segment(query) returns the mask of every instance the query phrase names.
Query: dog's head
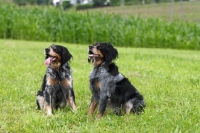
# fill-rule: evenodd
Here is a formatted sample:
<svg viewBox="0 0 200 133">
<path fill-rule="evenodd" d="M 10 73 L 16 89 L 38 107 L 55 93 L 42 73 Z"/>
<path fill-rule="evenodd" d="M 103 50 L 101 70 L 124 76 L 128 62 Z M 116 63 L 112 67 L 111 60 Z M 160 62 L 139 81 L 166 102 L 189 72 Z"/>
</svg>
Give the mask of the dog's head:
<svg viewBox="0 0 200 133">
<path fill-rule="evenodd" d="M 67 48 L 59 45 L 52 44 L 50 47 L 45 49 L 46 59 L 44 63 L 47 66 L 49 66 L 53 68 L 53 69 L 57 69 L 64 64 L 70 60 L 72 56 L 69 52 Z"/>
<path fill-rule="evenodd" d="M 110 64 L 113 60 L 117 58 L 118 54 L 118 51 L 109 43 L 95 42 L 97 43 L 92 44 L 94 45 L 89 46 L 89 50 L 88 54 L 89 54 L 88 60 L 89 62 L 92 61 L 92 63 L 94 66 L 98 66 L 104 62 L 108 64 Z"/>
</svg>

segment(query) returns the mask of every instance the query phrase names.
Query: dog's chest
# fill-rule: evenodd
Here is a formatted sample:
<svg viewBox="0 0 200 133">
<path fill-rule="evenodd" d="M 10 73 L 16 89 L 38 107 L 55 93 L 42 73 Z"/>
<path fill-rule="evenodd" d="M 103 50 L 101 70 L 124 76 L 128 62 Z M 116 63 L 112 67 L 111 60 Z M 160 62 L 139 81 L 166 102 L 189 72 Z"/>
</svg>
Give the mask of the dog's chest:
<svg viewBox="0 0 200 133">
<path fill-rule="evenodd" d="M 100 68 L 94 68 L 90 75 L 90 84 L 92 88 L 90 89 L 93 89 L 97 91 L 103 91 L 108 92 L 113 91 L 117 82 L 121 81 L 124 77 L 122 74 L 118 73 L 117 75 L 113 75 L 108 72 L 108 68 L 98 67 Z"/>
<path fill-rule="evenodd" d="M 53 69 L 50 67 L 47 68 L 47 72 L 46 73 L 48 77 L 51 77 L 58 80 L 62 79 L 71 78 L 71 69 L 65 66 L 62 67 L 62 68 L 58 70 L 58 71 Z"/>
<path fill-rule="evenodd" d="M 90 81 L 91 87 L 92 85 L 94 89 L 99 90 L 100 90 L 102 84 L 105 82 L 106 78 L 110 77 L 109 76 L 108 72 L 107 74 L 107 69 L 103 68 L 94 68 L 90 75 Z"/>
<path fill-rule="evenodd" d="M 66 69 L 65 67 L 65 69 L 61 69 L 58 71 L 56 71 L 50 68 L 48 68 L 46 73 L 47 77 L 47 84 L 49 85 L 53 85 L 60 84 L 64 86 L 71 87 L 72 85 L 72 80 L 71 71 L 70 69 Z"/>
</svg>

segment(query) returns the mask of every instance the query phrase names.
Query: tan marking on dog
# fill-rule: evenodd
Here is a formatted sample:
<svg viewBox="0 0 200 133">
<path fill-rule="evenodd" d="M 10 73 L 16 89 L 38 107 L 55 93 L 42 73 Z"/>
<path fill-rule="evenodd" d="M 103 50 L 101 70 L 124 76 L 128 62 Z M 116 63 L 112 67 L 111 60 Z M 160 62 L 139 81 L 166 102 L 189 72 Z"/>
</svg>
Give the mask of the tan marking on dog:
<svg viewBox="0 0 200 133">
<path fill-rule="evenodd" d="M 93 100 L 90 105 L 88 112 L 88 116 L 89 115 L 93 114 L 97 106 L 97 102 Z"/>
<path fill-rule="evenodd" d="M 69 101 L 69 103 L 73 111 L 76 111 L 76 106 L 72 97 L 68 97 L 67 101 Z M 67 103 L 67 102 L 66 101 L 66 103 Z M 66 104 L 66 106 L 67 106 L 67 105 Z"/>
<path fill-rule="evenodd" d="M 55 52 L 54 52 L 53 48 L 50 47 L 49 50 L 50 48 L 49 55 L 55 57 L 56 57 L 58 58 L 54 61 L 52 61 L 50 65 L 52 69 L 57 70 L 58 70 L 61 65 L 61 56 Z"/>
<path fill-rule="evenodd" d="M 104 56 L 101 52 L 101 51 L 94 47 L 93 49 L 92 47 L 92 52 L 95 54 L 100 55 L 100 59 L 98 60 L 97 61 L 94 57 L 94 60 L 92 64 L 95 66 L 96 66 L 100 65 L 103 61 Z"/>
<path fill-rule="evenodd" d="M 100 89 L 100 82 L 95 82 L 95 86 L 99 89 Z"/>
<path fill-rule="evenodd" d="M 47 102 L 44 102 L 44 110 L 46 111 L 47 115 L 52 115 L 52 109 L 51 105 L 48 105 Z"/>
<path fill-rule="evenodd" d="M 40 107 L 40 109 L 43 109 L 44 107 L 44 97 L 42 96 L 37 96 L 38 103 Z"/>
<path fill-rule="evenodd" d="M 61 81 L 61 83 L 63 86 L 72 87 L 72 79 L 65 79 Z"/>
<path fill-rule="evenodd" d="M 54 85 L 58 83 L 58 81 L 57 80 L 50 77 L 48 77 L 47 80 L 47 84 L 50 85 Z"/>
<path fill-rule="evenodd" d="M 125 115 L 126 113 L 130 113 L 130 112 L 133 106 L 131 102 L 127 101 L 129 102 L 126 102 L 124 110 Z"/>
<path fill-rule="evenodd" d="M 47 115 L 52 115 L 52 110 L 51 106 L 48 105 L 46 108 Z"/>
<path fill-rule="evenodd" d="M 58 71 L 61 65 L 61 63 L 59 62 L 52 62 L 50 65 L 52 69 L 53 69 Z"/>
<path fill-rule="evenodd" d="M 104 114 L 103 113 L 99 113 L 101 114 L 98 114 L 96 118 L 99 119 L 101 119 L 102 118 Z"/>
<path fill-rule="evenodd" d="M 49 54 L 50 56 L 57 57 L 57 60 L 60 61 L 61 60 L 61 56 L 55 52 L 54 51 L 50 46 L 50 48 L 49 51 L 50 49 Z"/>
</svg>

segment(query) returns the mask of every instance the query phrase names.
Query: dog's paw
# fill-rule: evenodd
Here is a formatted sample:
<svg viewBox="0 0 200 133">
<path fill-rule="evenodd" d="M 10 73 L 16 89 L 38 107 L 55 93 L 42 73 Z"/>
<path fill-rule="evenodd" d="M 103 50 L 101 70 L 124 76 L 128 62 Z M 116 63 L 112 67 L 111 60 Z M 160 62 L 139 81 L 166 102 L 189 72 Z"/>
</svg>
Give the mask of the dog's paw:
<svg viewBox="0 0 200 133">
<path fill-rule="evenodd" d="M 52 115 L 52 110 L 48 109 L 50 110 L 47 110 L 47 115 L 50 116 Z"/>
<path fill-rule="evenodd" d="M 95 118 L 100 119 L 104 116 L 102 114 L 98 114 L 100 115 L 96 115 L 98 116 Z"/>
</svg>

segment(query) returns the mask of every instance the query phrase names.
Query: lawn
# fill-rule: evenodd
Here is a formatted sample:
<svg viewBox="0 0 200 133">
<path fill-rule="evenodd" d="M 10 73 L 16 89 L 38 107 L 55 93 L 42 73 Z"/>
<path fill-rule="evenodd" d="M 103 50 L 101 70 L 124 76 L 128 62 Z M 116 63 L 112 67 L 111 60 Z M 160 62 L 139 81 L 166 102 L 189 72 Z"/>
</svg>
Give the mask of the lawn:
<svg viewBox="0 0 200 133">
<path fill-rule="evenodd" d="M 92 12 L 96 11 L 104 13 L 111 13 L 123 15 L 125 16 L 128 15 L 138 16 L 144 19 L 153 18 L 160 18 L 167 21 L 170 21 L 171 5 L 170 1 L 169 3 L 150 4 L 139 5 L 127 6 L 123 6 L 121 7 L 117 6 L 113 7 L 99 8 L 87 10 L 87 11 Z M 200 14 L 199 16 L 200 8 L 200 1 L 198 0 L 194 1 L 190 1 L 190 2 L 185 1 L 181 3 L 179 2 L 174 3 L 173 14 L 173 20 L 182 22 L 183 21 L 191 22 L 200 23 Z M 182 5 L 182 9 L 181 7 Z"/>
<path fill-rule="evenodd" d="M 98 121 L 95 117 L 97 113 L 93 116 L 87 117 L 87 111 L 89 106 L 91 94 L 89 89 L 88 78 L 89 74 L 92 69 L 92 65 L 87 62 L 87 56 L 88 46 L 84 45 L 56 43 L 67 47 L 73 56 L 73 60 L 70 62 L 73 71 L 74 87 L 76 97 L 76 101 L 78 109 L 74 114 L 69 108 L 56 110 L 53 116 L 47 116 L 43 111 L 37 110 L 35 101 L 37 91 L 41 85 L 43 76 L 46 68 L 43 64 L 44 60 L 44 48 L 49 46 L 52 42 L 35 42 L 8 40 L 0 40 L 0 49 L 1 53 L 0 60 L 0 102 L 0 132 L 4 133 L 8 132 L 19 133 L 67 133 L 65 132 L 74 133 L 129 133 L 133 132 L 168 133 L 174 132 L 179 133 L 200 133 L 200 108 L 199 104 L 200 98 L 200 66 L 200 51 L 162 49 L 128 48 L 117 47 L 119 54 L 119 58 L 115 61 L 118 66 L 120 71 L 125 75 L 144 96 L 147 106 L 143 115 L 135 115 L 129 114 L 122 116 L 116 116 L 109 108 L 104 118 Z"/>
</svg>

